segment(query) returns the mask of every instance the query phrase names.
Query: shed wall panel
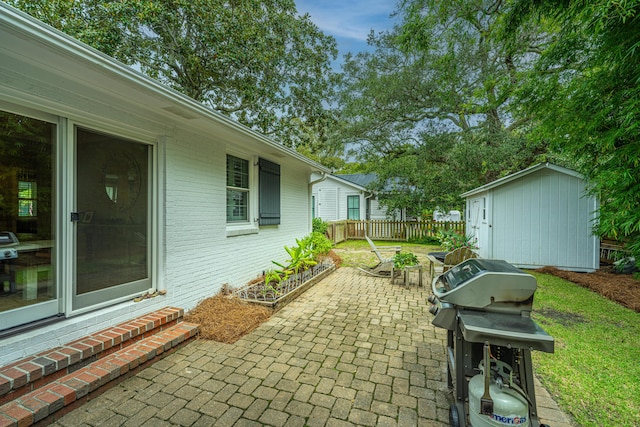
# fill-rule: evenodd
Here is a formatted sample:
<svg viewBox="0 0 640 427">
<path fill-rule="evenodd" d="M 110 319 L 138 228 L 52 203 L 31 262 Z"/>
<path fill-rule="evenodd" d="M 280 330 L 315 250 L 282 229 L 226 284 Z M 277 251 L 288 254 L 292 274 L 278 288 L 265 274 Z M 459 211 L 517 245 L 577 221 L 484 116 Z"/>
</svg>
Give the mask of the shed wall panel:
<svg viewBox="0 0 640 427">
<path fill-rule="evenodd" d="M 544 266 L 549 265 L 570 269 L 592 269 L 597 267 L 594 263 L 592 254 L 597 241 L 592 234 L 590 225 L 591 211 L 589 207 L 594 201 L 585 195 L 585 183 L 576 177 L 548 170 L 541 170 L 492 189 L 493 207 L 492 231 L 493 247 L 491 257 L 506 260 L 511 263 L 524 266 Z"/>
</svg>

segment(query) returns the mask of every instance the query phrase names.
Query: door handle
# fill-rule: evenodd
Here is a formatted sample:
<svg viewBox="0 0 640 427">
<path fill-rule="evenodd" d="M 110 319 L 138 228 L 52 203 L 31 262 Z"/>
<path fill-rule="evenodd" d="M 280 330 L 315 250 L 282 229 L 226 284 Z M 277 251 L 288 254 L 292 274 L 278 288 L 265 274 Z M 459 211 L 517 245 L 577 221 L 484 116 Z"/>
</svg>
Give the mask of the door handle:
<svg viewBox="0 0 640 427">
<path fill-rule="evenodd" d="M 70 217 L 70 221 L 72 222 L 76 222 L 76 223 L 80 221 L 80 213 L 78 212 L 71 212 Z"/>
</svg>

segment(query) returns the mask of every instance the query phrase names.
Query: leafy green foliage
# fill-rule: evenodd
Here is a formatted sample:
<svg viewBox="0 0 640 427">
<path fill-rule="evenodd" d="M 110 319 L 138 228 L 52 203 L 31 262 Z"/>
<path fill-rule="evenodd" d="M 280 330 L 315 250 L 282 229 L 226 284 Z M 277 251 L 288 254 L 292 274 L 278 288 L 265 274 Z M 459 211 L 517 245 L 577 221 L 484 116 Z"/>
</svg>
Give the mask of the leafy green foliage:
<svg viewBox="0 0 640 427">
<path fill-rule="evenodd" d="M 326 141 L 326 128 L 334 119 L 322 104 L 333 91 L 334 79 L 330 66 L 337 53 L 335 40 L 321 32 L 309 18 L 298 14 L 293 0 L 212 1 L 208 0 L 158 0 L 154 1 L 122 0 L 41 1 L 9 0 L 10 4 L 125 63 L 138 65 L 144 73 L 232 118 L 273 137 L 290 147 L 307 146 L 311 153 L 321 152 Z"/>
<path fill-rule="evenodd" d="M 403 251 L 398 253 L 394 255 L 393 260 L 395 269 L 401 269 L 408 266 L 418 265 L 419 261 L 416 255 L 412 253 Z"/>
<path fill-rule="evenodd" d="M 413 237 L 408 240 L 408 242 L 413 244 L 430 245 L 440 245 L 440 241 L 437 237 L 433 236 L 424 236 L 426 237 L 419 238 Z"/>
<path fill-rule="evenodd" d="M 316 232 L 324 235 L 326 232 L 328 228 L 328 223 L 320 218 L 317 217 L 312 219 L 312 229 L 314 233 Z"/>
<path fill-rule="evenodd" d="M 391 209 L 410 207 L 409 215 L 418 216 L 424 210 L 439 207 L 446 210 L 461 207 L 460 193 L 529 166 L 547 152 L 545 141 L 527 139 L 529 116 L 520 115 L 512 97 L 528 64 L 526 59 L 532 55 L 533 36 L 526 35 L 506 49 L 499 37 L 503 14 L 501 2 L 474 0 L 444 2 L 433 0 L 408 0 L 401 3 L 398 13 L 402 18 L 402 24 L 390 32 L 370 35 L 370 43 L 376 51 L 346 57 L 339 101 L 342 124 L 341 135 L 354 147 L 353 154 L 379 174 L 380 180 L 376 186 L 381 204 Z M 380 191 L 390 179 L 398 181 L 398 191 Z"/>
<path fill-rule="evenodd" d="M 304 238 L 301 242 L 302 245 L 309 248 L 314 259 L 317 259 L 318 255 L 326 255 L 333 247 L 332 242 L 328 239 L 324 233 L 318 231 L 314 231 L 308 236 Z"/>
<path fill-rule="evenodd" d="M 453 250 L 465 247 L 473 250 L 478 249 L 477 243 L 475 237 L 470 235 L 462 235 L 454 231 L 448 230 L 439 231 L 437 237 L 439 241 L 441 246 L 447 251 L 453 251 Z"/>
<path fill-rule="evenodd" d="M 589 2 L 566 0 L 560 2 L 545 0 L 535 1 L 513 0 L 507 20 L 507 42 L 532 24 L 544 25 L 550 36 L 543 52 L 519 94 L 523 111 L 536 117 L 535 134 L 537 138 L 548 140 L 555 151 L 572 160 L 574 166 L 587 177 L 592 185 L 592 191 L 601 199 L 600 216 L 596 231 L 601 235 L 627 242 L 636 259 L 640 260 L 640 159 L 640 69 L 638 65 L 638 48 L 640 44 L 640 3 L 636 0 L 623 2 L 600 0 Z"/>
<path fill-rule="evenodd" d="M 290 258 L 286 264 L 272 261 L 279 269 L 274 270 L 272 275 L 269 276 L 271 280 L 276 280 L 280 281 L 285 280 L 291 275 L 296 274 L 309 268 L 317 264 L 317 259 L 319 255 L 326 255 L 332 248 L 332 242 L 323 234 L 318 232 L 314 232 L 302 239 L 296 239 L 296 246 L 290 247 L 286 246 L 284 247 Z M 280 279 L 276 279 L 275 275 L 279 275 Z"/>
</svg>

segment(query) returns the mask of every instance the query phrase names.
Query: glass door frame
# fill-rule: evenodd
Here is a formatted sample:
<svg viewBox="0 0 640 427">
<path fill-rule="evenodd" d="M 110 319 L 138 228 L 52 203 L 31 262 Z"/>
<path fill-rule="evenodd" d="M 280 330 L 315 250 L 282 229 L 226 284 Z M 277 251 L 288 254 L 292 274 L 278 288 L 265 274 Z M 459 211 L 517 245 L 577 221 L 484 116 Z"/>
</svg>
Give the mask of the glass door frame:
<svg viewBox="0 0 640 427">
<path fill-rule="evenodd" d="M 61 284 L 61 273 L 63 269 L 62 242 L 64 238 L 60 226 L 61 210 L 64 205 L 63 200 L 63 193 L 61 184 L 63 179 L 62 155 L 65 138 L 66 120 L 62 117 L 46 113 L 39 110 L 18 105 L 0 100 L 0 110 L 49 123 L 56 125 L 54 147 L 51 154 L 52 168 L 52 186 L 55 195 L 52 201 L 54 208 L 51 213 L 53 244 L 51 248 L 51 267 L 53 271 L 51 278 L 55 292 L 55 298 L 35 304 L 10 310 L 6 313 L 0 312 L 0 316 L 10 316 L 2 319 L 3 330 L 9 330 L 40 322 L 47 319 L 63 315 L 64 311 L 64 295 Z"/>
<path fill-rule="evenodd" d="M 135 131 L 123 133 L 122 130 L 96 123 L 68 120 L 65 127 L 65 144 L 64 163 L 66 166 L 64 188 L 66 202 L 61 217 L 60 225 L 61 233 L 64 233 L 66 242 L 64 254 L 60 258 L 65 258 L 64 273 L 64 311 L 67 317 L 79 315 L 130 300 L 142 292 L 136 292 L 129 295 L 118 297 L 84 307 L 74 307 L 76 273 L 77 241 L 77 224 L 71 221 L 72 214 L 77 212 L 78 203 L 77 196 L 78 185 L 77 166 L 77 152 L 76 129 L 81 128 L 92 132 L 101 133 L 147 146 L 150 152 L 148 159 L 150 172 L 148 176 L 149 195 L 148 206 L 148 246 L 147 251 L 149 286 L 146 290 L 160 287 L 161 277 L 159 273 L 159 256 L 157 243 L 159 239 L 159 222 L 161 210 L 158 203 L 159 187 L 158 171 L 159 159 L 159 142 L 152 137 Z"/>
</svg>

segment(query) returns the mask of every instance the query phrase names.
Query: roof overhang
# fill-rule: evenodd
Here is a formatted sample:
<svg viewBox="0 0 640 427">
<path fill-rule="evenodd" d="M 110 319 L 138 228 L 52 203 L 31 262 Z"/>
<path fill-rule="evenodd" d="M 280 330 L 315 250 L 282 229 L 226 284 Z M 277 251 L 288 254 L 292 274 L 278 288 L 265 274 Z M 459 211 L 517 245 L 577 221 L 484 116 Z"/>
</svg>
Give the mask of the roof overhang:
<svg viewBox="0 0 640 427">
<path fill-rule="evenodd" d="M 327 179 L 332 179 L 344 185 L 346 185 L 363 192 L 368 192 L 371 190 L 369 190 L 365 187 L 357 184 L 353 182 L 342 178 L 333 174 L 332 174 L 327 177 Z"/>
</svg>

